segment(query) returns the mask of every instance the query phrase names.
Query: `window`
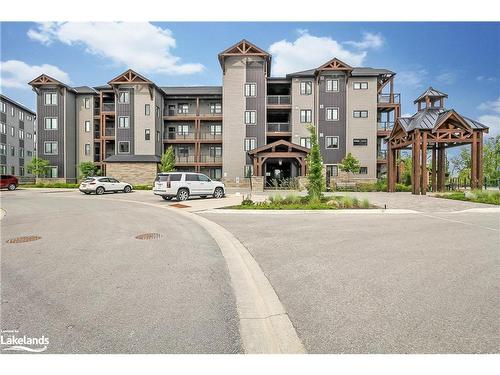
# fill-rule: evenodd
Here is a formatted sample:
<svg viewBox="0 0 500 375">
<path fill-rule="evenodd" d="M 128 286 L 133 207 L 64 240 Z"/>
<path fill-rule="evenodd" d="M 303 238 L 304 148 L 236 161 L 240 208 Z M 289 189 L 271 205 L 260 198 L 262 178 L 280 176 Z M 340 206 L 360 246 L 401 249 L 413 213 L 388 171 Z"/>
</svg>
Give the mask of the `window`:
<svg viewBox="0 0 500 375">
<path fill-rule="evenodd" d="M 84 98 L 84 108 L 86 109 L 90 109 L 90 98 Z"/>
<path fill-rule="evenodd" d="M 210 146 L 209 151 L 210 158 L 211 157 L 221 157 L 222 155 L 222 146 Z"/>
<path fill-rule="evenodd" d="M 151 134 L 150 129 L 145 129 L 145 140 L 148 141 L 150 140 Z"/>
<path fill-rule="evenodd" d="M 10 146 L 10 154 L 11 156 L 15 156 L 15 148 L 14 146 Z"/>
<path fill-rule="evenodd" d="M 119 98 L 118 102 L 122 104 L 125 104 L 129 103 L 130 99 L 130 93 L 127 91 L 121 91 L 119 94 Z"/>
<path fill-rule="evenodd" d="M 200 174 L 196 176 L 198 176 L 198 181 L 205 182 L 210 182 L 209 176 L 208 178 L 206 175 L 204 175 Z"/>
<path fill-rule="evenodd" d="M 20 111 L 19 112 L 19 120 L 23 121 L 24 119 L 24 112 Z"/>
<path fill-rule="evenodd" d="M 302 147 L 311 148 L 311 141 L 310 137 L 306 137 L 304 138 L 300 138 L 300 144 Z"/>
<path fill-rule="evenodd" d="M 19 151 L 19 156 L 20 158 L 24 158 L 25 156 L 25 152 L 23 148 L 20 148 Z"/>
<path fill-rule="evenodd" d="M 13 127 L 11 127 L 10 130 L 11 137 L 14 137 L 15 135 L 15 128 Z"/>
<path fill-rule="evenodd" d="M 339 120 L 339 111 L 338 107 L 327 107 L 326 110 L 326 120 L 329 121 L 335 121 Z"/>
<path fill-rule="evenodd" d="M 337 136 L 329 136 L 325 137 L 325 148 L 328 149 L 338 149 L 339 147 L 339 137 Z"/>
<path fill-rule="evenodd" d="M 19 129 L 18 132 L 19 139 L 22 139 L 20 140 L 24 139 L 24 131 L 23 129 Z"/>
<path fill-rule="evenodd" d="M 6 155 L 6 145 L 4 144 L 0 144 L 0 155 Z"/>
<path fill-rule="evenodd" d="M 119 117 L 119 128 L 129 128 L 129 118 L 128 116 L 126 117 Z"/>
<path fill-rule="evenodd" d="M 256 111 L 245 111 L 245 124 L 256 124 Z"/>
<path fill-rule="evenodd" d="M 256 146 L 256 138 L 246 138 L 244 142 L 244 149 L 245 151 L 249 151 L 255 148 Z"/>
<path fill-rule="evenodd" d="M 368 144 L 368 140 L 365 138 L 354 138 L 353 141 L 353 146 L 367 146 Z"/>
<path fill-rule="evenodd" d="M 256 83 L 246 83 L 245 86 L 245 96 L 248 97 L 252 97 L 256 96 Z"/>
<path fill-rule="evenodd" d="M 56 166 L 49 166 L 47 170 L 47 174 L 49 178 L 57 178 L 58 176 L 58 167 Z"/>
<path fill-rule="evenodd" d="M 210 178 L 214 180 L 218 180 L 222 178 L 222 169 L 220 168 L 214 168 L 209 170 L 209 174 Z"/>
<path fill-rule="evenodd" d="M 0 102 L 0 110 L 1 112 L 6 113 L 6 106 L 5 102 L 1 101 Z"/>
<path fill-rule="evenodd" d="M 185 135 L 189 134 L 189 125 L 185 124 L 182 124 L 177 126 L 177 134 L 180 135 Z"/>
<path fill-rule="evenodd" d="M 15 172 L 15 167 L 13 166 L 11 166 L 11 174 L 13 175 L 17 174 Z"/>
<path fill-rule="evenodd" d="M 184 146 L 179 146 L 175 151 L 176 155 L 184 157 L 188 157 L 189 155 L 189 148 Z"/>
<path fill-rule="evenodd" d="M 48 92 L 44 94 L 44 101 L 45 105 L 57 105 L 57 93 L 53 92 Z"/>
<path fill-rule="evenodd" d="M 253 165 L 249 164 L 246 164 L 244 168 L 244 176 L 247 177 L 253 176 Z"/>
<path fill-rule="evenodd" d="M 368 111 L 366 110 L 357 110 L 353 111 L 353 117 L 356 118 L 367 118 L 368 116 Z"/>
<path fill-rule="evenodd" d="M 221 114 L 222 112 L 222 104 L 220 103 L 210 103 L 210 113 L 213 114 Z"/>
<path fill-rule="evenodd" d="M 58 153 L 58 142 L 54 141 L 48 141 L 44 142 L 44 154 L 47 155 L 57 155 Z"/>
<path fill-rule="evenodd" d="M 91 130 L 91 125 L 90 121 L 85 121 L 85 132 L 90 132 Z"/>
<path fill-rule="evenodd" d="M 33 153 L 33 152 L 28 150 L 27 152 L 27 156 L 29 157 L 32 157 Z"/>
<path fill-rule="evenodd" d="M 220 124 L 211 124 L 210 127 L 210 134 L 213 135 L 218 135 L 222 134 L 222 125 Z"/>
<path fill-rule="evenodd" d="M 88 144 L 85 144 L 84 147 L 84 154 L 86 155 L 90 155 L 90 146 L 92 145 Z"/>
<path fill-rule="evenodd" d="M 160 139 L 161 135 L 160 131 L 156 131 L 156 141 L 159 142 L 160 142 L 161 138 Z"/>
<path fill-rule="evenodd" d="M 364 90 L 368 89 L 368 82 L 353 82 L 353 89 L 356 90 Z"/>
<path fill-rule="evenodd" d="M 27 139 L 32 139 L 32 133 L 27 132 Z"/>
<path fill-rule="evenodd" d="M 19 169 L 19 174 L 20 176 L 24 176 L 25 174 L 25 172 L 24 167 L 20 166 Z"/>
<path fill-rule="evenodd" d="M 337 177 L 338 175 L 338 166 L 336 165 L 326 165 L 326 172 L 328 177 Z"/>
<path fill-rule="evenodd" d="M 160 108 L 161 107 L 157 106 L 155 108 L 156 113 L 156 117 L 159 118 L 160 118 Z"/>
<path fill-rule="evenodd" d="M 178 114 L 188 114 L 189 112 L 189 104 L 185 103 L 179 103 L 178 106 Z"/>
<path fill-rule="evenodd" d="M 300 110 L 300 122 L 303 123 L 311 123 L 312 121 L 312 110 L 308 109 L 304 110 Z"/>
<path fill-rule="evenodd" d="M 301 81 L 300 84 L 300 95 L 311 95 L 312 93 L 312 81 Z"/>
<path fill-rule="evenodd" d="M 145 114 L 146 116 L 150 116 L 150 104 L 145 104 Z"/>
<path fill-rule="evenodd" d="M 6 134 L 6 124 L 4 123 L 0 123 L 0 133 L 5 134 Z"/>
<path fill-rule="evenodd" d="M 198 175 L 194 174 L 186 174 L 185 177 L 185 181 L 198 181 Z"/>
<path fill-rule="evenodd" d="M 360 167 L 358 174 L 367 174 L 368 172 L 368 171 L 367 167 Z"/>
<path fill-rule="evenodd" d="M 31 115 L 27 115 L 26 117 L 27 121 L 32 121 L 32 116 Z"/>
<path fill-rule="evenodd" d="M 332 92 L 333 91 L 339 91 L 339 81 L 336 79 L 327 79 L 326 82 L 326 91 Z"/>
<path fill-rule="evenodd" d="M 119 142 L 118 143 L 118 153 L 129 153 L 130 151 L 130 142 L 128 141 L 121 141 Z"/>
<path fill-rule="evenodd" d="M 45 130 L 57 130 L 58 128 L 58 119 L 56 118 L 47 118 L 49 117 L 45 118 Z"/>
</svg>

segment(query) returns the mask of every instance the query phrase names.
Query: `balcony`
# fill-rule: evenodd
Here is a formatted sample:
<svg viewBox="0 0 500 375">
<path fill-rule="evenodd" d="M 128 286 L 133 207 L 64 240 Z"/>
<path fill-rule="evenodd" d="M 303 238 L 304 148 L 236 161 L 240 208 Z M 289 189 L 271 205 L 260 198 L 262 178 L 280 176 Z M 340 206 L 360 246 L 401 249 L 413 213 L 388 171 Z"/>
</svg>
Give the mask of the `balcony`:
<svg viewBox="0 0 500 375">
<path fill-rule="evenodd" d="M 400 93 L 394 93 L 392 94 L 378 94 L 378 103 L 381 104 L 399 104 L 400 102 Z"/>
<path fill-rule="evenodd" d="M 205 132 L 201 132 L 200 135 L 200 139 L 205 140 L 222 140 L 222 133 L 215 133 Z"/>
<path fill-rule="evenodd" d="M 268 95 L 267 98 L 267 105 L 284 106 L 290 106 L 291 104 L 291 96 L 289 95 Z"/>
<path fill-rule="evenodd" d="M 387 150 L 378 150 L 377 155 L 377 160 L 380 161 L 386 161 L 387 159 Z"/>
<path fill-rule="evenodd" d="M 94 154 L 93 160 L 95 161 L 93 162 L 100 162 L 100 155 L 98 154 Z"/>
<path fill-rule="evenodd" d="M 377 130 L 380 131 L 385 132 L 391 132 L 394 126 L 394 122 L 378 122 L 377 125 Z"/>
<path fill-rule="evenodd" d="M 270 132 L 290 132 L 290 124 L 288 123 L 267 123 L 267 131 Z"/>
<path fill-rule="evenodd" d="M 175 157 L 175 162 L 179 164 L 183 164 L 194 163 L 195 161 L 195 156 L 193 155 L 188 155 L 184 156 L 180 155 Z"/>
<path fill-rule="evenodd" d="M 201 154 L 203 155 L 200 155 L 200 161 L 201 163 L 214 164 L 222 164 L 222 156 L 205 155 Z"/>
<path fill-rule="evenodd" d="M 100 138 L 100 131 L 94 131 L 94 138 L 96 139 Z"/>
<path fill-rule="evenodd" d="M 96 107 L 96 109 L 95 107 L 93 111 L 94 115 L 95 116 L 99 116 L 100 114 L 100 107 Z"/>
<path fill-rule="evenodd" d="M 115 112 L 115 103 L 103 103 L 102 113 L 103 112 Z"/>
<path fill-rule="evenodd" d="M 115 136 L 115 128 L 113 127 L 107 127 L 106 126 L 104 135 L 107 136 Z"/>
<path fill-rule="evenodd" d="M 175 140 L 182 140 L 180 141 L 189 140 L 194 140 L 195 138 L 195 133 L 193 132 L 168 132 L 167 135 L 167 139 L 170 140 L 174 141 Z"/>
</svg>

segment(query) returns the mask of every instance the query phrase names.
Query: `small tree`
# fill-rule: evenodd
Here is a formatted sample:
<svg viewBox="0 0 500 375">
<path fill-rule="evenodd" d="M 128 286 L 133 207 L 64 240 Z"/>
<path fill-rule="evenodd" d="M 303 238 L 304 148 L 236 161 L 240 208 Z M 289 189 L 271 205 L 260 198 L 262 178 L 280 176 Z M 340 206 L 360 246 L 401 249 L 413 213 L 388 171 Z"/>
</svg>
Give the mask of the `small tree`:
<svg viewBox="0 0 500 375">
<path fill-rule="evenodd" d="M 162 154 L 160 165 L 160 171 L 163 172 L 168 172 L 175 171 L 175 155 L 174 150 L 172 146 L 169 146 L 163 155 Z"/>
<path fill-rule="evenodd" d="M 37 177 L 41 176 L 45 176 L 46 173 L 49 165 L 49 163 L 47 160 L 35 157 L 31 159 L 31 160 L 27 165 L 27 169 L 28 173 L 34 174 L 36 178 Z"/>
<path fill-rule="evenodd" d="M 86 178 L 90 176 L 94 176 L 99 175 L 99 167 L 92 162 L 88 161 L 86 162 L 82 162 L 78 165 L 81 175 L 82 178 Z"/>
<path fill-rule="evenodd" d="M 340 166 L 340 170 L 348 173 L 348 181 L 349 179 L 349 173 L 358 173 L 360 169 L 360 167 L 359 160 L 354 157 L 351 153 L 348 153 L 341 162 Z"/>
<path fill-rule="evenodd" d="M 307 187 L 309 200 L 320 200 L 323 194 L 322 193 L 326 188 L 326 182 L 323 173 L 323 161 L 320 152 L 320 148 L 318 143 L 316 134 L 316 130 L 314 126 L 310 126 L 308 129 L 310 133 L 311 137 L 311 149 L 309 155 L 307 156 L 308 178 L 308 183 Z"/>
</svg>

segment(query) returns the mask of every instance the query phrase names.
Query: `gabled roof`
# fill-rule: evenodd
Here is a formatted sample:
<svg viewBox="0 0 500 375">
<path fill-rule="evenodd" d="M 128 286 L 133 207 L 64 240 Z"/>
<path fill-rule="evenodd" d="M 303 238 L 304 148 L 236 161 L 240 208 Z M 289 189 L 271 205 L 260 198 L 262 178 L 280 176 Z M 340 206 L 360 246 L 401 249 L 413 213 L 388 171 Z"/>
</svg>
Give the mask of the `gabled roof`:
<svg viewBox="0 0 500 375">
<path fill-rule="evenodd" d="M 248 152 L 249 155 L 253 155 L 267 150 L 271 150 L 277 146 L 281 146 L 280 145 L 288 147 L 301 152 L 308 153 L 311 151 L 307 148 L 290 142 L 282 139 L 281 139 L 274 142 L 261 146 L 249 151 Z"/>
<path fill-rule="evenodd" d="M 28 108 L 22 104 L 0 93 L 0 98 L 2 101 L 6 101 L 9 102 L 14 105 L 35 116 L 36 116 L 36 113 L 32 110 Z"/>
<path fill-rule="evenodd" d="M 372 76 L 390 75 L 394 75 L 395 73 L 389 70 L 385 69 L 380 69 L 368 67 L 354 67 L 350 72 L 351 76 L 363 77 Z M 287 74 L 287 77 L 312 77 L 318 72 L 319 68 L 313 68 L 315 69 L 310 69 L 302 71 Z"/>
<path fill-rule="evenodd" d="M 220 53 L 218 54 L 218 58 L 222 68 L 224 69 L 224 58 L 232 56 L 259 56 L 263 58 L 267 61 L 268 65 L 268 75 L 270 75 L 270 68 L 271 56 L 268 52 L 261 49 L 252 43 L 242 38 L 242 40 Z"/>
<path fill-rule="evenodd" d="M 410 117 L 401 117 L 396 119 L 406 133 L 416 129 L 425 130 L 429 130 L 436 131 L 443 123 L 451 118 L 457 123 L 461 124 L 464 128 L 475 129 L 488 129 L 488 127 L 483 124 L 460 115 L 454 109 L 432 108 L 426 108 L 419 111 Z"/>
<path fill-rule="evenodd" d="M 45 74 L 41 74 L 41 75 L 29 82 L 28 84 L 34 87 L 47 86 L 61 86 L 73 91 L 75 91 L 73 88 L 62 82 Z"/>
<path fill-rule="evenodd" d="M 154 84 L 152 81 L 139 74 L 131 69 L 128 69 L 128 70 L 114 78 L 110 81 L 108 83 L 109 85 L 120 84 L 135 84 L 139 83 L 150 84 Z"/>
<path fill-rule="evenodd" d="M 317 71 L 347 71 L 349 72 L 353 70 L 353 68 L 347 64 L 340 60 L 336 58 L 334 58 L 317 68 Z"/>
<path fill-rule="evenodd" d="M 72 88 L 78 93 L 76 94 L 91 94 L 96 95 L 98 94 L 96 90 L 90 87 L 86 86 L 78 86 L 80 87 L 76 87 Z"/>
<path fill-rule="evenodd" d="M 424 97 L 435 98 L 448 98 L 448 96 L 447 94 L 435 89 L 431 87 L 430 87 L 416 99 L 414 100 L 414 104 L 415 104 L 424 99 L 426 98 Z"/>
</svg>

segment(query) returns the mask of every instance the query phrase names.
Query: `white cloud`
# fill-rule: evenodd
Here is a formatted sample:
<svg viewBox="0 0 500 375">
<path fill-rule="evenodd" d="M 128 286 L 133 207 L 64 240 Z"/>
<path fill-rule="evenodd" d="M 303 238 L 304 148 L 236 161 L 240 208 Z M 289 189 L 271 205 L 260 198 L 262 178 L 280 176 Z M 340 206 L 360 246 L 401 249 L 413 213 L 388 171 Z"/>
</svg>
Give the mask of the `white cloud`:
<svg viewBox="0 0 500 375">
<path fill-rule="evenodd" d="M 488 101 L 481 103 L 478 107 L 480 110 L 493 112 L 500 113 L 500 97 L 496 98 L 498 99 L 492 101 Z"/>
<path fill-rule="evenodd" d="M 443 84 L 450 85 L 454 83 L 457 80 L 458 76 L 456 72 L 452 71 L 445 71 L 436 76 L 436 81 Z"/>
<path fill-rule="evenodd" d="M 346 49 L 338 42 L 330 37 L 320 37 L 312 35 L 306 30 L 299 30 L 299 36 L 295 41 L 291 42 L 283 40 L 274 43 L 269 47 L 269 51 L 273 56 L 273 72 L 277 75 L 282 75 L 294 72 L 318 67 L 335 57 L 350 65 L 355 66 L 362 65 L 367 53 L 364 51 L 353 52 Z"/>
<path fill-rule="evenodd" d="M 397 74 L 397 82 L 401 85 L 406 87 L 417 88 L 415 89 L 423 88 L 428 80 L 428 72 L 424 69 L 418 69 L 416 70 L 402 71 Z"/>
<path fill-rule="evenodd" d="M 348 41 L 343 43 L 350 45 L 356 48 L 361 49 L 378 49 L 382 47 L 385 43 L 384 39 L 381 34 L 377 33 L 364 32 L 363 37 L 361 41 Z"/>
<path fill-rule="evenodd" d="M 190 74 L 204 71 L 204 66 L 199 63 L 182 63 L 180 57 L 173 55 L 171 50 L 176 47 L 176 41 L 170 30 L 155 26 L 147 22 L 135 23 L 113 22 L 66 22 L 62 23 L 39 23 L 36 28 L 28 30 L 28 36 L 33 40 L 49 45 L 57 41 L 69 45 L 81 45 L 85 47 L 86 52 L 110 60 L 118 65 L 137 70 L 137 72 L 171 74 Z"/>
<path fill-rule="evenodd" d="M 27 83 L 43 73 L 44 73 L 64 83 L 70 83 L 70 79 L 68 74 L 56 66 L 47 64 L 37 65 L 29 65 L 22 61 L 16 60 L 10 60 L 6 61 L 2 61 L 0 65 L 1 79 L 0 86 L 5 87 L 23 89 L 29 89 L 31 88 Z"/>
<path fill-rule="evenodd" d="M 497 80 L 497 78 L 495 77 L 482 76 L 478 76 L 477 78 L 476 76 L 476 80 L 480 82 L 496 82 Z"/>
<path fill-rule="evenodd" d="M 478 118 L 479 122 L 487 126 L 489 126 L 489 134 L 484 137 L 500 135 L 500 116 L 494 115 L 483 115 Z"/>
</svg>

